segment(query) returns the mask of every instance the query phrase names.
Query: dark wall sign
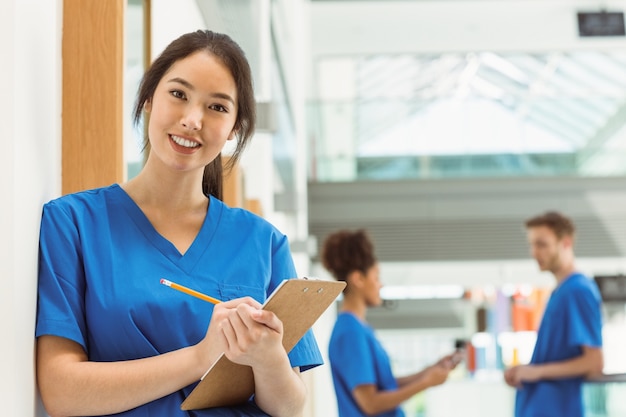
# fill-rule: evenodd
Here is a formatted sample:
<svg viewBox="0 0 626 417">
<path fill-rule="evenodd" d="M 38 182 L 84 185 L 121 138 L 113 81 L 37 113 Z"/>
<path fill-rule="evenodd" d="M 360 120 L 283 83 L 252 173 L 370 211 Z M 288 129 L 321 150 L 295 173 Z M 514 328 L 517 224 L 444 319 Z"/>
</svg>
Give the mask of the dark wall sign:
<svg viewBox="0 0 626 417">
<path fill-rule="evenodd" d="M 612 12 L 602 11 L 600 12 L 578 12 L 578 20 L 579 36 L 584 37 L 609 36 L 625 36 L 625 31 L 624 12 Z"/>
</svg>

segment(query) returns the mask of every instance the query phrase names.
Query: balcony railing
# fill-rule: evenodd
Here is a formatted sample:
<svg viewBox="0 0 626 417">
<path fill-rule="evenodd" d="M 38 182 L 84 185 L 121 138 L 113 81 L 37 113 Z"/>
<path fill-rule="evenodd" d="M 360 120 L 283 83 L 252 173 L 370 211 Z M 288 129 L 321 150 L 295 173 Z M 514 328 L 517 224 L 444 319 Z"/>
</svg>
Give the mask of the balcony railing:
<svg viewBox="0 0 626 417">
<path fill-rule="evenodd" d="M 583 387 L 583 395 L 585 407 L 585 417 L 626 417 L 626 374 L 613 374 L 590 380 L 585 383 Z"/>
</svg>

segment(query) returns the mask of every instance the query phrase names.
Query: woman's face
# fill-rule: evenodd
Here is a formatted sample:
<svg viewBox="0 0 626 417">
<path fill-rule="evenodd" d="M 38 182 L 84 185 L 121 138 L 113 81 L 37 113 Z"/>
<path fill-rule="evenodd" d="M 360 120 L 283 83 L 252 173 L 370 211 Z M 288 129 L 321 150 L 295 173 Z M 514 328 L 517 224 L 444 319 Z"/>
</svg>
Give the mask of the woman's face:
<svg viewBox="0 0 626 417">
<path fill-rule="evenodd" d="M 364 277 L 363 296 L 368 307 L 373 307 L 378 306 L 382 304 L 382 299 L 380 295 L 380 290 L 383 286 L 380 280 L 380 273 L 378 263 L 369 268 Z"/>
<path fill-rule="evenodd" d="M 146 105 L 146 111 L 150 114 L 148 133 L 151 147 L 150 158 L 156 158 L 169 168 L 176 171 L 189 171 L 203 168 L 217 157 L 227 140 L 234 138 L 234 126 L 237 119 L 237 88 L 231 72 L 214 56 L 204 51 L 198 51 L 174 63 L 159 82 L 152 98 Z"/>
</svg>

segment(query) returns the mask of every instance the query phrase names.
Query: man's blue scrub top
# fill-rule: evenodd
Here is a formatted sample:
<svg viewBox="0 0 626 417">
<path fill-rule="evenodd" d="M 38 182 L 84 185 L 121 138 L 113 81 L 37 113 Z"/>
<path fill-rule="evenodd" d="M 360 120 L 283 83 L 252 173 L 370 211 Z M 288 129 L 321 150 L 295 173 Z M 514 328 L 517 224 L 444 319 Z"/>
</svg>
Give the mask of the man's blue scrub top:
<svg viewBox="0 0 626 417">
<path fill-rule="evenodd" d="M 582 354 L 582 346 L 602 347 L 602 334 L 601 299 L 599 291 L 594 281 L 579 273 L 575 273 L 564 280 L 553 292 L 548 302 L 540 325 L 532 358 L 530 364 L 539 364 L 567 360 Z M 524 383 L 523 388 L 516 391 L 515 417 L 583 417 L 582 377 L 555 380 L 546 380 L 535 383 Z"/>
</svg>

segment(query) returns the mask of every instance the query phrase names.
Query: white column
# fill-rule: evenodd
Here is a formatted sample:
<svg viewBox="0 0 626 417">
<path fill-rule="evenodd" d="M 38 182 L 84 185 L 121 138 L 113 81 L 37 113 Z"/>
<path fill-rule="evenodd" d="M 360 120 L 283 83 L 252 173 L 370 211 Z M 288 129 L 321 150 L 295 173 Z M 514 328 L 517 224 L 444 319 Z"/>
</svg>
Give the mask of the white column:
<svg viewBox="0 0 626 417">
<path fill-rule="evenodd" d="M 61 34 L 62 0 L 5 0 L 0 3 L 0 55 L 4 58 L 0 70 L 0 104 L 2 148 L 0 155 L 0 192 L 2 199 L 0 206 L 0 270 L 2 286 L 0 293 L 0 333 L 4 335 L 4 341 L 0 346 L 0 367 L 3 376 L 0 381 L 0 414 L 10 416 L 45 416 L 36 392 L 34 373 L 34 333 L 36 308 L 37 259 L 39 224 L 42 204 L 60 192 L 61 80 Z"/>
</svg>

